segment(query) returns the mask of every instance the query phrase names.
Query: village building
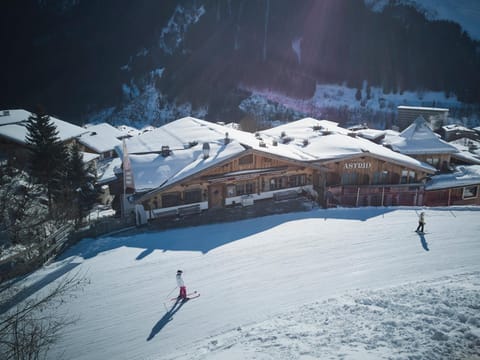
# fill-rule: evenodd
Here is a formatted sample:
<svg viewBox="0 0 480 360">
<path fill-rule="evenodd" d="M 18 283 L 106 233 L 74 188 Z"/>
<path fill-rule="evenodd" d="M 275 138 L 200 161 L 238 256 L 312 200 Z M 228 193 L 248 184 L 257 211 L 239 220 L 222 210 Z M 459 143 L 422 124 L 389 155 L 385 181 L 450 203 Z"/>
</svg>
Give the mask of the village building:
<svg viewBox="0 0 480 360">
<path fill-rule="evenodd" d="M 422 203 L 423 185 L 429 176 L 435 173 L 435 168 L 426 163 L 400 153 L 395 152 L 383 146 L 358 136 L 357 133 L 340 127 L 334 122 L 308 118 L 264 131 L 263 133 L 282 138 L 294 137 L 298 140 L 294 144 L 301 150 L 313 155 L 315 159 L 313 163 L 323 167 L 321 185 L 318 190 L 320 197 L 319 202 L 324 206 L 376 206 L 399 205 L 417 205 Z"/>
<path fill-rule="evenodd" d="M 21 109 L 7 110 L 0 111 L 0 158 L 4 164 L 11 163 L 18 167 L 25 165 L 28 159 L 28 148 L 26 142 L 26 137 L 28 133 L 26 126 L 28 120 L 32 113 Z M 57 129 L 59 138 L 66 146 L 76 141 L 77 137 L 87 132 L 84 128 L 75 125 L 50 116 L 50 119 Z"/>
<path fill-rule="evenodd" d="M 78 142 L 82 151 L 99 155 L 99 160 L 108 160 L 117 157 L 115 147 L 121 144 L 121 140 L 125 137 L 124 133 L 107 123 L 102 123 L 94 125 L 85 125 L 86 132 L 78 137 Z"/>
<path fill-rule="evenodd" d="M 397 152 L 410 156 L 434 166 L 438 170 L 444 172 L 451 170 L 451 162 L 452 154 L 458 153 L 458 149 L 441 139 L 440 136 L 433 131 L 423 117 L 420 116 L 409 126 L 397 136 L 390 136 L 384 140 L 384 145 Z"/>
<path fill-rule="evenodd" d="M 470 129 L 460 125 L 456 124 L 449 124 L 451 125 L 446 125 L 442 127 L 440 132 L 444 140 L 448 142 L 463 138 L 467 138 L 473 140 L 480 140 L 480 136 L 474 129 Z"/>
<path fill-rule="evenodd" d="M 429 123 L 431 128 L 435 131 L 439 130 L 443 125 L 447 124 L 448 120 L 449 109 L 445 108 L 430 107 L 412 106 L 406 106 L 402 105 L 397 107 L 398 117 L 398 125 L 402 131 L 403 130 L 415 121 L 418 117 L 422 117 Z"/>
<path fill-rule="evenodd" d="M 459 138 L 448 143 L 457 148 L 458 152 L 453 154 L 452 155 L 452 162 L 456 165 L 480 165 L 480 140 L 473 140 L 470 138 Z"/>
<path fill-rule="evenodd" d="M 189 117 L 170 123 L 143 135 L 125 141 L 125 150 L 117 148 L 121 155 L 128 158 L 127 164 L 131 167 L 132 181 L 125 187 L 132 186 L 134 195 L 125 194 L 128 200 L 125 209 L 144 208 L 147 218 L 178 215 L 213 208 L 232 206 L 247 206 L 264 199 L 288 199 L 302 193 L 319 202 L 322 206 L 339 205 L 353 206 L 402 204 L 402 202 L 412 205 L 421 203 L 421 190 L 427 177 L 435 173 L 436 169 L 427 164 L 362 138 L 330 121 L 308 118 L 254 134 L 245 132 Z M 402 195 L 407 193 L 407 197 L 402 201 Z"/>
</svg>

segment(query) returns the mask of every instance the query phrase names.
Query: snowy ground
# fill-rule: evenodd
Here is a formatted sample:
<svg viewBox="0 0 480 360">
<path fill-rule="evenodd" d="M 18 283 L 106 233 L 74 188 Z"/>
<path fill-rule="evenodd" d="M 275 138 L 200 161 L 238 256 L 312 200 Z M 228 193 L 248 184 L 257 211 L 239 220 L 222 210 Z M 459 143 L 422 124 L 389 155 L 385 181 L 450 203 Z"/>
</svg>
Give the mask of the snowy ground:
<svg viewBox="0 0 480 360">
<path fill-rule="evenodd" d="M 414 232 L 419 209 L 409 208 L 317 209 L 307 212 L 272 216 L 230 223 L 146 233 L 83 240 L 56 263 L 35 273 L 27 280 L 34 284 L 49 277 L 58 279 L 61 274 L 79 270 L 87 274 L 90 281 L 78 298 L 70 300 L 61 310 L 79 317 L 79 321 L 65 332 L 63 340 L 51 351 L 51 360 L 61 355 L 69 359 L 360 359 L 480 359 L 480 208 L 426 209 L 427 233 L 421 236 Z M 188 291 L 198 290 L 201 294 L 200 298 L 177 304 L 168 299 L 176 295 L 175 271 L 183 268 Z"/>
</svg>

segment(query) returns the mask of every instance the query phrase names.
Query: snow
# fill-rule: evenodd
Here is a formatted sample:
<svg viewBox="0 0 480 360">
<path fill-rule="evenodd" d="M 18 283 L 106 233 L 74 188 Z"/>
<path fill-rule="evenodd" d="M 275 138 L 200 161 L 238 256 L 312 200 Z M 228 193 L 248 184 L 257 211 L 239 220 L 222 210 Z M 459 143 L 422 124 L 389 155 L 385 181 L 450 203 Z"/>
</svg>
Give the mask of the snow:
<svg viewBox="0 0 480 360">
<path fill-rule="evenodd" d="M 282 104 L 285 108 L 315 117 L 322 118 L 326 109 L 331 108 L 342 108 L 352 110 L 364 109 L 362 111 L 380 111 L 393 113 L 397 111 L 397 107 L 407 105 L 421 107 L 430 107 L 434 104 L 438 107 L 447 108 L 451 109 L 461 107 L 462 103 L 454 96 L 446 97 L 444 92 L 434 91 L 408 91 L 391 93 L 385 94 L 382 88 L 370 86 L 370 97 L 367 96 L 367 89 L 368 83 L 365 81 L 361 90 L 362 97 L 360 102 L 356 98 L 357 88 L 352 88 L 345 85 L 335 84 L 317 84 L 315 92 L 311 98 L 303 99 L 291 98 L 284 94 L 267 89 L 261 89 L 242 86 L 241 89 L 251 92 L 252 94 L 249 99 L 243 101 L 240 107 L 245 110 L 255 105 L 251 103 L 260 103 L 264 98 L 277 104 Z M 265 108 L 266 104 L 260 104 Z"/>
<path fill-rule="evenodd" d="M 423 118 L 419 117 L 408 127 L 396 137 L 389 137 L 386 142 L 393 150 L 398 151 L 404 154 L 427 154 L 454 153 L 458 152 L 457 148 L 440 139 L 438 135 L 431 130 Z"/>
<path fill-rule="evenodd" d="M 121 131 L 107 123 L 103 123 L 95 125 L 89 125 L 85 128 L 89 131 L 85 134 L 81 135 L 78 139 L 79 142 L 100 154 L 114 149 L 114 148 L 122 143 L 119 139 L 124 135 Z"/>
<path fill-rule="evenodd" d="M 32 114 L 26 110 L 16 109 L 15 110 L 6 110 L 0 111 L 2 113 L 8 111 L 8 115 L 4 115 L 0 117 L 0 135 L 21 144 L 25 144 L 27 134 L 26 123 Z M 65 141 L 81 135 L 87 132 L 87 130 L 83 128 L 50 116 L 50 120 L 56 127 L 60 141 Z"/>
<path fill-rule="evenodd" d="M 366 139 L 354 137 L 347 135 L 352 132 L 339 126 L 335 122 L 324 120 L 320 121 L 312 118 L 306 118 L 267 130 L 261 132 L 261 134 L 275 138 L 281 138 L 282 132 L 287 137 L 291 137 L 297 141 L 292 141 L 291 147 L 295 147 L 304 154 L 302 160 L 310 158 L 317 160 L 325 160 L 336 159 L 361 155 L 368 153 L 378 157 L 389 159 L 390 161 L 400 163 L 409 166 L 416 167 L 428 172 L 435 172 L 434 168 L 427 164 L 405 155 L 391 150 L 381 145 L 376 144 Z M 308 145 L 304 144 L 303 140 L 308 140 Z"/>
<path fill-rule="evenodd" d="M 97 184 L 106 184 L 113 181 L 117 179 L 116 172 L 116 168 L 121 175 L 120 169 L 122 164 L 122 159 L 118 158 L 112 158 L 114 159 L 103 160 L 98 162 L 97 167 L 97 176 L 98 174 Z"/>
<path fill-rule="evenodd" d="M 454 172 L 450 174 L 442 174 L 434 176 L 426 185 L 425 188 L 428 190 L 446 189 L 451 188 L 467 186 L 480 184 L 480 165 L 473 165 L 469 166 L 458 166 Z"/>
<path fill-rule="evenodd" d="M 60 259 L 23 280 L 33 285 L 57 274 L 81 271 L 91 280 L 78 298 L 69 299 L 56 311 L 65 311 L 78 318 L 77 323 L 66 328 L 61 341 L 53 347 L 49 359 L 56 359 L 60 354 L 69 359 L 160 359 L 164 360 L 239 359 L 474 359 L 480 357 L 480 245 L 478 241 L 480 208 L 472 207 L 445 208 L 377 208 L 313 210 L 305 212 L 270 216 L 234 222 L 154 232 L 150 231 L 82 240 Z M 168 299 L 177 295 L 175 276 L 177 269 L 183 269 L 188 292 L 198 290 L 201 296 L 184 304 L 175 304 Z M 419 211 L 426 211 L 426 235 L 420 235 L 414 232 Z"/>
<path fill-rule="evenodd" d="M 348 157 L 363 156 L 367 153 L 380 158 L 411 167 L 418 168 L 429 173 L 434 173 L 436 169 L 427 164 L 405 155 L 399 153 L 365 139 L 349 136 L 350 131 L 340 127 L 335 122 L 306 118 L 254 134 L 191 117 L 185 117 L 125 141 L 134 176 L 135 190 L 139 192 L 165 187 L 245 152 L 250 148 L 269 155 L 279 156 L 287 160 L 312 162 L 338 159 Z M 210 145 L 210 156 L 204 160 L 202 149 L 204 142 Z M 166 158 L 162 154 L 162 149 L 168 145 L 170 153 Z M 115 150 L 123 158 L 123 149 L 118 145 Z M 285 138 L 292 139 L 286 143 Z M 229 142 L 224 144 L 228 136 Z"/>
</svg>

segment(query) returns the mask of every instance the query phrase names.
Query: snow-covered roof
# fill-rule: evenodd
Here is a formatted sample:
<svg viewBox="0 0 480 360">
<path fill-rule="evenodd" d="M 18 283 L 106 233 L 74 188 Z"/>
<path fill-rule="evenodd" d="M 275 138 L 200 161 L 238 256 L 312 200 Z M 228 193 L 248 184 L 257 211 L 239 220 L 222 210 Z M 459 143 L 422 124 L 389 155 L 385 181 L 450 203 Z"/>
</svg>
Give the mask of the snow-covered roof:
<svg viewBox="0 0 480 360">
<path fill-rule="evenodd" d="M 267 135 L 276 138 L 280 138 L 282 133 L 285 132 L 285 137 L 292 137 L 293 139 L 288 146 L 295 148 L 303 154 L 303 160 L 312 159 L 309 161 L 325 161 L 350 157 L 369 153 L 375 156 L 387 159 L 391 161 L 413 167 L 420 168 L 427 172 L 434 172 L 436 171 L 432 166 L 397 152 L 395 152 L 381 145 L 376 144 L 366 139 L 349 135 L 354 135 L 348 130 L 338 126 L 337 123 L 325 120 L 320 121 L 310 118 L 307 118 L 283 125 L 261 132 L 262 135 Z"/>
<path fill-rule="evenodd" d="M 467 138 L 460 138 L 449 142 L 449 144 L 457 148 L 459 152 L 452 154 L 452 157 L 474 164 L 480 164 L 480 141 L 475 140 Z"/>
<path fill-rule="evenodd" d="M 358 156 L 367 153 L 409 167 L 419 168 L 426 172 L 433 173 L 437 170 L 429 165 L 365 139 L 349 136 L 350 131 L 340 127 L 334 122 L 309 118 L 303 119 L 254 134 L 191 117 L 185 117 L 136 137 L 125 140 L 134 178 L 136 192 L 142 192 L 165 187 L 251 149 L 274 156 L 281 157 L 288 161 L 318 162 Z M 210 155 L 206 160 L 203 156 L 203 143 L 209 143 Z M 162 156 L 162 149 L 167 145 L 170 152 L 168 156 Z M 122 146 L 117 146 L 116 150 L 122 158 Z M 284 140 L 289 136 L 289 141 Z"/>
<path fill-rule="evenodd" d="M 419 110 L 434 111 L 443 112 L 447 112 L 450 110 L 446 108 L 427 107 L 413 106 L 407 106 L 401 105 L 397 107 L 397 109 L 414 110 Z"/>
<path fill-rule="evenodd" d="M 7 111 L 7 115 L 0 116 L 0 135 L 13 141 L 22 144 L 26 144 L 26 137 L 28 132 L 26 128 L 26 124 L 32 113 L 20 109 L 0 111 L 0 114 L 5 114 Z M 51 116 L 50 119 L 56 127 L 58 132 L 58 136 L 61 141 L 65 141 L 78 136 L 88 131 L 81 127 L 61 120 Z"/>
<path fill-rule="evenodd" d="M 133 172 L 135 188 L 138 193 L 170 185 L 193 174 L 197 173 L 245 151 L 246 147 L 234 138 L 228 137 L 229 141 L 225 141 L 226 133 L 233 131 L 223 126 L 191 117 L 185 117 L 133 138 L 126 139 L 125 143 Z M 203 143 L 208 143 L 210 149 L 208 158 L 204 158 L 203 149 Z M 167 145 L 170 152 L 168 156 L 162 156 L 162 149 Z M 123 148 L 117 145 L 116 149 L 120 156 L 123 157 Z"/>
<path fill-rule="evenodd" d="M 109 182 L 113 181 L 117 179 L 116 173 L 121 167 L 122 163 L 122 159 L 118 158 L 115 158 L 104 161 L 100 161 L 97 166 L 97 177 L 98 175 L 97 184 L 105 184 Z"/>
<path fill-rule="evenodd" d="M 404 154 L 414 155 L 417 154 L 427 154 L 454 153 L 458 151 L 455 147 L 440 139 L 438 135 L 432 131 L 425 120 L 420 116 L 408 127 L 396 137 L 389 137 L 385 140 L 385 144 L 389 146 L 394 150 Z"/>
<path fill-rule="evenodd" d="M 117 126 L 117 128 L 123 135 L 121 136 L 126 137 L 130 137 L 137 136 L 142 134 L 142 131 L 133 127 L 125 125 L 124 125 Z"/>
<path fill-rule="evenodd" d="M 455 124 L 450 124 L 448 125 L 442 126 L 442 128 L 445 132 L 460 131 L 458 132 L 469 133 L 475 133 L 475 130 L 467 128 L 467 127 L 461 125 Z"/>
<path fill-rule="evenodd" d="M 102 153 L 111 150 L 122 143 L 118 138 L 122 138 L 123 134 L 120 130 L 106 123 L 86 126 L 87 133 L 81 135 L 78 140 L 80 143 L 84 145 L 98 153 Z"/>
<path fill-rule="evenodd" d="M 86 163 L 90 162 L 91 161 L 99 158 L 99 156 L 100 155 L 87 152 L 81 152 L 81 153 L 83 157 L 83 162 Z"/>
<path fill-rule="evenodd" d="M 451 174 L 445 174 L 437 175 L 432 177 L 431 181 L 427 182 L 425 186 L 425 190 L 436 190 L 449 188 L 466 186 L 480 184 L 480 165 L 473 165 L 469 166 L 458 166 L 455 172 Z"/>
</svg>

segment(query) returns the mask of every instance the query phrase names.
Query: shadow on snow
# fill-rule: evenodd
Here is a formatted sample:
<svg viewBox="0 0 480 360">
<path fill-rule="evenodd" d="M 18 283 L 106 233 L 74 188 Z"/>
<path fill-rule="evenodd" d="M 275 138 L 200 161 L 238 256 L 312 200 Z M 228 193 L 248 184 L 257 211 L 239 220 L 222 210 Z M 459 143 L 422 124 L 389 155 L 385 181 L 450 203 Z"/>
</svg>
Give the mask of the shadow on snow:
<svg viewBox="0 0 480 360">
<path fill-rule="evenodd" d="M 423 233 L 418 233 L 418 235 L 419 235 L 422 246 L 425 251 L 429 251 L 428 244 Z"/>
<path fill-rule="evenodd" d="M 153 339 L 172 319 L 173 321 L 173 317 L 188 300 L 183 300 L 177 299 L 176 301 L 170 310 L 166 312 L 162 318 L 156 323 L 152 329 L 150 334 L 147 339 L 147 341 L 149 341 Z"/>
<path fill-rule="evenodd" d="M 310 211 L 273 215 L 231 222 L 163 230 L 138 232 L 134 234 L 111 236 L 95 239 L 85 239 L 65 253 L 61 258 L 66 258 L 70 256 L 81 256 L 85 259 L 94 257 L 100 253 L 122 247 L 128 247 L 142 249 L 135 260 L 141 260 L 157 250 L 164 251 L 198 251 L 204 254 L 218 247 L 262 232 L 291 221 L 315 219 L 322 219 L 326 221 L 336 219 L 364 221 L 375 217 L 382 216 L 392 211 L 407 210 L 417 211 L 418 208 L 404 207 L 368 207 L 366 208 L 350 208 L 316 209 Z M 479 209 L 461 208 L 435 208 L 435 211 L 450 211 L 453 216 L 457 216 L 452 212 L 466 210 L 472 211 Z M 421 239 L 422 245 L 427 252 L 428 248 L 425 238 Z"/>
</svg>

